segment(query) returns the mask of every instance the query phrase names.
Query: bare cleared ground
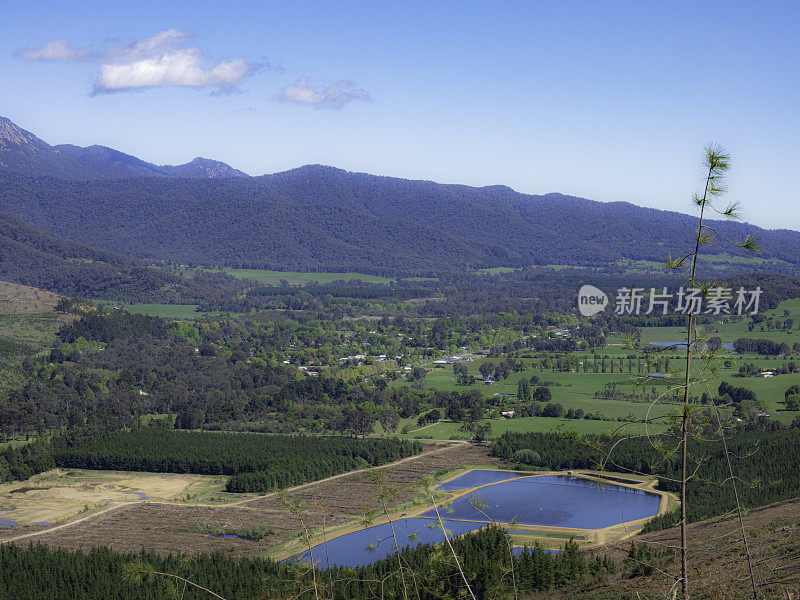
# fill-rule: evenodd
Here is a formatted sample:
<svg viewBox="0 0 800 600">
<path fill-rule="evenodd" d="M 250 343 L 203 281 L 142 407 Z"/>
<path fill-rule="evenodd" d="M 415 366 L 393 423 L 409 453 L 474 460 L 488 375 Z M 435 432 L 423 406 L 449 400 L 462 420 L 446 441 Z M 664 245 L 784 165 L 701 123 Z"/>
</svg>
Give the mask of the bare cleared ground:
<svg viewBox="0 0 800 600">
<path fill-rule="evenodd" d="M 800 597 L 800 498 L 751 509 L 744 520 L 759 589 L 759 598 L 786 598 L 787 589 L 792 599 Z M 746 556 L 743 551 L 738 519 L 733 515 L 690 524 L 688 531 L 690 546 L 689 560 L 690 580 L 693 598 L 753 598 Z M 579 598 L 583 600 L 621 598 L 672 598 L 671 588 L 681 568 L 678 557 L 665 559 L 650 577 L 635 577 L 619 576 L 600 583 L 542 596 L 542 598 Z M 669 548 L 679 545 L 679 528 L 662 531 L 635 537 L 637 543 L 646 542 L 654 548 Z M 631 542 L 627 541 L 606 547 L 605 551 L 621 563 L 627 555 Z"/>
<path fill-rule="evenodd" d="M 60 295 L 33 287 L 1 281 L 0 282 L 0 314 L 7 314 L 33 312 L 47 312 L 52 311 L 61 298 Z"/>
<path fill-rule="evenodd" d="M 223 551 L 233 557 L 265 553 L 272 547 L 294 537 L 301 529 L 298 519 L 291 514 L 277 494 L 269 494 L 228 505 L 214 506 L 139 501 L 117 506 L 59 527 L 24 526 L 0 530 L 0 541 L 4 538 L 21 544 L 42 543 L 55 547 L 74 549 L 87 549 L 101 545 L 107 545 L 118 551 L 139 551 L 143 548 L 163 553 L 189 553 Z M 378 506 L 374 496 L 380 489 L 365 472 L 356 472 L 293 488 L 287 493 L 292 499 L 302 501 L 309 527 L 343 524 Z M 419 494 L 416 489 L 422 476 L 469 465 L 493 465 L 499 461 L 488 456 L 487 448 L 466 444 L 444 446 L 427 445 L 422 455 L 377 469 L 385 474 L 387 483 L 399 489 L 394 504 L 410 501 Z M 185 531 L 196 525 L 218 525 L 233 529 L 260 523 L 268 524 L 276 533 L 258 542 L 222 538 Z M 42 530 L 48 531 L 37 535 L 27 535 Z"/>
<path fill-rule="evenodd" d="M 78 470 L 54 469 L 34 476 L 25 481 L 0 484 L 0 516 L 22 525 L 32 525 L 44 522 L 54 524 L 73 518 L 83 512 L 143 498 L 159 501 L 182 499 L 188 497 L 209 497 L 222 494 L 225 478 L 217 476 Z M 19 527 L 0 529 L 0 539 L 17 534 Z"/>
</svg>

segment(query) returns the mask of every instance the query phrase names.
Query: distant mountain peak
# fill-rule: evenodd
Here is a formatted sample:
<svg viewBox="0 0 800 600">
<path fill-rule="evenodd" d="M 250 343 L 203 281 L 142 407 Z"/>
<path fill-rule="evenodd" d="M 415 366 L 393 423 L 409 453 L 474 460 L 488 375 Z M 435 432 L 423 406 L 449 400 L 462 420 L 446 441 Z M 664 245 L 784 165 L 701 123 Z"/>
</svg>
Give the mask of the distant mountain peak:
<svg viewBox="0 0 800 600">
<path fill-rule="evenodd" d="M 8 149 L 8 146 L 31 146 L 39 148 L 50 148 L 47 144 L 33 134 L 28 131 L 23 129 L 14 123 L 8 118 L 0 116 L 0 150 Z"/>
<path fill-rule="evenodd" d="M 109 147 L 98 145 L 84 147 L 68 144 L 50 146 L 33 134 L 21 128 L 6 117 L 0 116 L 0 168 L 30 176 L 47 176 L 71 180 L 121 179 L 135 177 L 223 178 L 232 177 L 248 177 L 248 175 L 222 162 L 199 157 L 186 164 L 158 166 Z"/>
<path fill-rule="evenodd" d="M 190 162 L 180 165 L 173 166 L 167 165 L 160 166 L 159 169 L 170 175 L 177 177 L 225 178 L 230 177 L 249 177 L 246 173 L 238 170 L 223 162 L 202 157 L 196 157 Z"/>
</svg>

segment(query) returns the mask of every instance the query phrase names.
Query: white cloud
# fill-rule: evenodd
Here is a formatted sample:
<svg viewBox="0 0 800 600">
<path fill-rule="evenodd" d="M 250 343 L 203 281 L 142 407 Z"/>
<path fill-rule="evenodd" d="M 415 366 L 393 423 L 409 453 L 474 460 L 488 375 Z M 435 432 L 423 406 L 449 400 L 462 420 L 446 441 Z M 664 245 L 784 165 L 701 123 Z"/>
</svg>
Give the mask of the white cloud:
<svg viewBox="0 0 800 600">
<path fill-rule="evenodd" d="M 58 39 L 50 42 L 40 49 L 24 48 L 17 53 L 22 59 L 33 61 L 50 61 L 73 62 L 79 62 L 91 60 L 97 55 L 87 47 L 79 48 L 71 47 L 67 39 Z"/>
<path fill-rule="evenodd" d="M 215 87 L 215 94 L 229 94 L 237 91 L 236 84 L 259 67 L 240 58 L 208 65 L 203 59 L 201 49 L 197 47 L 179 47 L 192 38 L 191 34 L 172 28 L 140 40 L 110 44 L 102 51 L 96 52 L 87 47 L 74 49 L 65 39 L 55 40 L 38 49 L 23 48 L 18 55 L 25 60 L 71 62 L 90 62 L 99 63 L 99 73 L 94 85 L 94 94 L 119 92 L 156 87 Z"/>
<path fill-rule="evenodd" d="M 320 109 L 340 109 L 351 101 L 357 100 L 370 101 L 370 96 L 364 89 L 356 88 L 353 82 L 346 80 L 337 81 L 323 90 L 315 89 L 311 86 L 307 77 L 303 77 L 298 81 L 285 87 L 278 97 L 279 101 L 309 106 Z"/>
<path fill-rule="evenodd" d="M 240 59 L 220 63 L 212 68 L 203 68 L 198 47 L 166 52 L 152 58 L 145 58 L 124 64 L 102 64 L 95 85 L 95 91 L 110 92 L 123 91 L 137 88 L 179 86 L 202 87 L 226 87 L 234 84 L 251 72 L 252 66 Z"/>
</svg>

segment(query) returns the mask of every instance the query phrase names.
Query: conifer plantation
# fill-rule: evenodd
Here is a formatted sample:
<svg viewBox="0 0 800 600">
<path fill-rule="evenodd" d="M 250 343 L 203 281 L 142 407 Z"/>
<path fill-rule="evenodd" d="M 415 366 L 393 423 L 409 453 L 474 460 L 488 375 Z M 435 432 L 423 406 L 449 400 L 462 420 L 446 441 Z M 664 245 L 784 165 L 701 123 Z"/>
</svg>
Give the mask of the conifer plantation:
<svg viewBox="0 0 800 600">
<path fill-rule="evenodd" d="M 86 440 L 78 441 L 68 438 L 58 438 L 52 442 L 55 465 L 65 468 L 100 469 L 173 473 L 232 475 L 227 487 L 230 492 L 264 492 L 316 480 L 355 469 L 384 464 L 421 452 L 420 443 L 395 439 L 359 439 L 344 437 L 323 437 L 174 431 L 155 428 L 139 428 L 129 431 L 107 432 Z"/>
</svg>

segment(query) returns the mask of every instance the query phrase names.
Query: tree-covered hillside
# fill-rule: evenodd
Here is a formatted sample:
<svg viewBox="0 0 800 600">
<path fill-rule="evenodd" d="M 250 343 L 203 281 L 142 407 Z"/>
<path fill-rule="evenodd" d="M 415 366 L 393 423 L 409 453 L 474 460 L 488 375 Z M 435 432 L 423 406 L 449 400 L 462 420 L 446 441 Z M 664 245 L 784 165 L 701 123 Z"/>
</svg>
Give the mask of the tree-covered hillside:
<svg viewBox="0 0 800 600">
<path fill-rule="evenodd" d="M 152 267 L 137 259 L 62 238 L 0 214 L 0 280 L 38 287 L 66 295 L 88 298 L 105 298 L 130 302 L 189 303 L 216 301 L 233 297 L 245 285 L 222 273 L 200 272 L 189 278 Z"/>
<path fill-rule="evenodd" d="M 221 265 L 279 269 L 433 274 L 470 268 L 540 264 L 601 266 L 624 259 L 663 261 L 668 247 L 677 252 L 690 245 L 694 223 L 691 216 L 619 203 L 602 203 L 556 194 L 531 197 L 500 186 L 479 188 L 382 177 L 310 165 L 283 173 L 252 178 L 202 179 L 147 178 L 85 181 L 68 181 L 0 173 L 0 210 L 46 231 L 117 252 L 200 265 Z M 736 240 L 751 232 L 761 237 L 764 257 L 795 263 L 800 255 L 800 232 L 767 231 L 742 223 L 715 223 L 714 228 Z"/>
</svg>

